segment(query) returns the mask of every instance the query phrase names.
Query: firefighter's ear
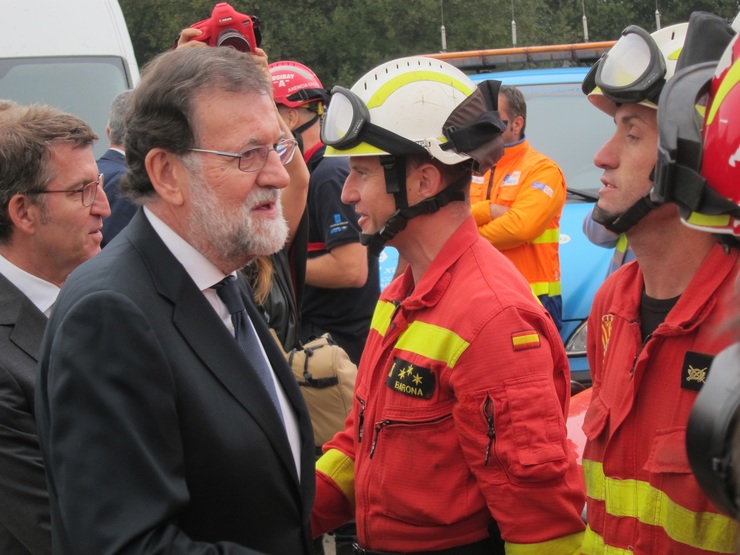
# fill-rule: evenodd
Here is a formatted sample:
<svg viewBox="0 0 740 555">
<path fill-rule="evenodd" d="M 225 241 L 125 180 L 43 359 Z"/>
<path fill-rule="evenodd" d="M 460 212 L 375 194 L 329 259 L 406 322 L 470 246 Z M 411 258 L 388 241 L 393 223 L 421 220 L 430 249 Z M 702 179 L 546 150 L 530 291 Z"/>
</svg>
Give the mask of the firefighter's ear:
<svg viewBox="0 0 740 555">
<path fill-rule="evenodd" d="M 413 193 L 418 200 L 416 201 L 424 200 L 432 197 L 439 193 L 445 186 L 441 172 L 433 163 L 424 163 L 413 169 L 407 177 L 407 186 L 410 186 L 409 193 Z M 411 196 L 409 196 L 409 204 L 411 204 Z"/>
</svg>

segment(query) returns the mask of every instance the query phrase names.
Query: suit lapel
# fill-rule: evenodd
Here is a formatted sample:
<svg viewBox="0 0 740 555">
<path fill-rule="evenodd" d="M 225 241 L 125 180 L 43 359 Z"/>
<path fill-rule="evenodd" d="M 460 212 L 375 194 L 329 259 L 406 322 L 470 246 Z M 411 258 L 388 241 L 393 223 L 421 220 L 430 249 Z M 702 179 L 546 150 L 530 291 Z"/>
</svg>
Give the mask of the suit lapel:
<svg viewBox="0 0 740 555">
<path fill-rule="evenodd" d="M 128 238 L 136 247 L 148 267 L 157 291 L 173 305 L 173 324 L 203 363 L 236 399 L 259 425 L 298 483 L 298 477 L 284 426 L 263 384 L 248 358 L 244 356 L 233 338 L 205 297 L 153 229 L 142 211 L 138 211 L 129 225 Z"/>
<path fill-rule="evenodd" d="M 37 361 L 40 346 L 47 320 L 46 316 L 18 289 L 4 276 L 0 274 L 0 325 L 14 326 L 9 339 L 20 349 Z"/>
</svg>

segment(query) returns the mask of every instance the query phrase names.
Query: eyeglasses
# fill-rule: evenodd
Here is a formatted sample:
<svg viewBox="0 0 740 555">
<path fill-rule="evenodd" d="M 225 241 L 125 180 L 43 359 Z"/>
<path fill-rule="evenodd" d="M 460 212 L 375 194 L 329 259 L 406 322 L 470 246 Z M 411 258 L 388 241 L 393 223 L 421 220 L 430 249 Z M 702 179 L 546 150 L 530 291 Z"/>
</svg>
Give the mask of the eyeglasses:
<svg viewBox="0 0 740 555">
<path fill-rule="evenodd" d="M 268 156 L 271 151 L 275 151 L 283 165 L 290 163 L 293 158 L 297 145 L 297 141 L 293 139 L 282 139 L 275 146 L 261 145 L 248 148 L 239 153 L 235 153 L 212 150 L 197 148 L 190 148 L 189 151 L 201 153 L 213 154 L 238 159 L 238 169 L 244 172 L 255 172 L 260 170 L 265 166 Z"/>
<path fill-rule="evenodd" d="M 38 191 L 30 194 L 64 193 L 70 194 L 73 193 L 80 193 L 83 206 L 88 207 L 92 205 L 96 198 L 98 187 L 103 185 L 104 174 L 100 173 L 95 181 L 89 183 L 78 189 L 66 190 L 48 190 Z"/>
<path fill-rule="evenodd" d="M 618 103 L 638 103 L 647 100 L 656 103 L 665 80 L 666 66 L 664 56 L 652 36 L 645 30 L 632 24 L 624 30 L 620 39 L 591 69 L 583 81 L 582 89 L 585 94 L 590 94 L 598 87 L 604 96 Z"/>
</svg>

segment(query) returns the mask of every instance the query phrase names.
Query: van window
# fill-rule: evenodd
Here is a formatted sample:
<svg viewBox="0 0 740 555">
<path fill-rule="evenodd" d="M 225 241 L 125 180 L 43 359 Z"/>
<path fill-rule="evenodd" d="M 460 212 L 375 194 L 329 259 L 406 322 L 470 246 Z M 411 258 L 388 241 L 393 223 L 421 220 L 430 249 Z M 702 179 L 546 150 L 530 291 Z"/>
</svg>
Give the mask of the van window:
<svg viewBox="0 0 740 555">
<path fill-rule="evenodd" d="M 568 84 L 521 85 L 517 87 L 523 92 L 527 101 L 527 121 L 525 134 L 534 148 L 556 161 L 566 176 L 568 189 L 591 195 L 595 201 L 598 197 L 598 190 L 602 187 L 600 179 L 603 172 L 594 165 L 593 159 L 597 151 L 614 132 L 613 120 L 593 107 L 582 92 L 579 84 Z"/>
<path fill-rule="evenodd" d="M 52 105 L 79 117 L 91 126 L 100 137 L 94 146 L 94 154 L 97 159 L 107 150 L 108 144 L 105 132 L 111 100 L 121 91 L 127 89 L 129 80 L 121 58 L 113 57 L 79 57 L 20 58 L 10 58 L 0 59 L 0 98 L 10 98 L 22 104 L 43 103 Z"/>
</svg>

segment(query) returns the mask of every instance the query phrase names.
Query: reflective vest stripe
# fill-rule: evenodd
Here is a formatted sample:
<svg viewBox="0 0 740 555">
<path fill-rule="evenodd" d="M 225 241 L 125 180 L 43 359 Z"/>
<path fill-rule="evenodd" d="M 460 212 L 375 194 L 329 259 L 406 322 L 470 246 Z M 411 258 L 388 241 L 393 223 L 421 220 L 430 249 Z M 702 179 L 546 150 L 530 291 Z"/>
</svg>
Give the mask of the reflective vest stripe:
<svg viewBox="0 0 740 555">
<path fill-rule="evenodd" d="M 554 296 L 561 295 L 561 281 L 555 282 L 542 282 L 530 283 L 531 289 L 535 296 L 539 296 L 543 295 Z"/>
<path fill-rule="evenodd" d="M 450 330 L 431 324 L 415 320 L 401 335 L 395 346 L 400 349 L 415 353 L 432 360 L 443 362 L 452 369 L 460 357 L 470 344 L 455 333 Z"/>
<path fill-rule="evenodd" d="M 615 271 L 623 264 L 626 256 L 626 252 L 628 248 L 628 241 L 626 236 L 623 232 L 619 237 L 608 269 L 607 276 L 611 275 Z"/>
<path fill-rule="evenodd" d="M 585 555 L 632 555 L 633 551 L 605 545 L 602 537 L 591 530 L 591 528 L 587 526 L 583 539 L 583 541 L 580 552 Z"/>
<path fill-rule="evenodd" d="M 379 301 L 376 306 L 371 323 L 371 329 L 373 329 L 382 336 L 384 336 L 391 321 L 391 317 L 396 308 L 393 303 L 383 301 Z"/>
<path fill-rule="evenodd" d="M 354 483 L 354 462 L 347 456 L 343 453 L 335 449 L 329 449 L 316 463 L 316 470 L 322 473 L 331 479 L 340 489 L 353 506 L 355 502 Z"/>
<path fill-rule="evenodd" d="M 532 244 L 550 244 L 554 243 L 558 244 L 560 237 L 560 232 L 559 228 L 555 228 L 551 229 L 547 229 L 539 236 L 533 240 L 532 239 Z"/>
<path fill-rule="evenodd" d="M 436 325 L 420 321 L 414 321 L 409 326 L 400 336 L 395 345 L 396 348 L 414 353 L 428 359 L 442 362 L 453 369 L 459 358 L 468 347 L 469 343 L 452 331 Z M 376 307 L 371 326 L 376 331 L 384 337 L 390 322 L 396 306 L 391 303 L 380 301 Z"/>
<path fill-rule="evenodd" d="M 526 544 L 519 544 L 507 542 L 505 547 L 507 555 L 542 555 L 572 553 L 578 553 L 582 542 L 583 533 L 578 533 L 538 543 Z"/>
<path fill-rule="evenodd" d="M 605 509 L 608 516 L 622 518 L 626 517 L 638 519 L 643 524 L 661 527 L 672 540 L 699 549 L 721 553 L 734 553 L 734 530 L 737 525 L 731 518 L 720 514 L 708 512 L 694 512 L 676 503 L 664 492 L 643 481 L 635 480 L 623 480 L 605 476 L 602 463 L 583 459 L 583 464 L 588 498 L 605 502 Z"/>
</svg>

